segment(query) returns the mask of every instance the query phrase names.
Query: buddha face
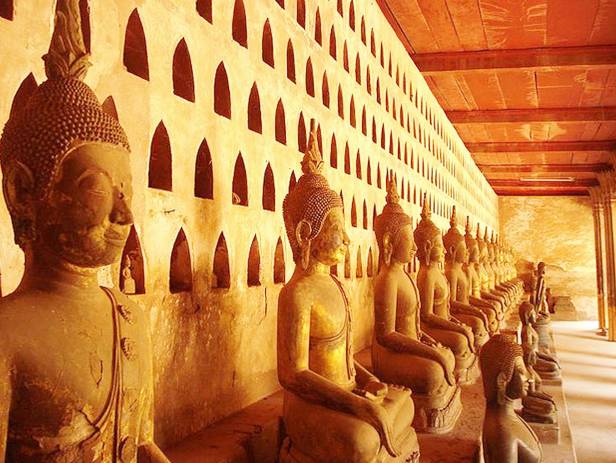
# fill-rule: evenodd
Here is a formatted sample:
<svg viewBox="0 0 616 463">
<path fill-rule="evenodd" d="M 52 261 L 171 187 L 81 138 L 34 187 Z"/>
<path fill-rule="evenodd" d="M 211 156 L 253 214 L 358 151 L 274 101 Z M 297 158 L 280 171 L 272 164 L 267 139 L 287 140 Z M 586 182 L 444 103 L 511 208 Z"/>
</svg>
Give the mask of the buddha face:
<svg viewBox="0 0 616 463">
<path fill-rule="evenodd" d="M 442 238 L 441 234 L 436 234 L 432 239 L 432 247 L 430 251 L 430 261 L 433 262 L 440 263 L 444 262 L 445 253 L 445 249 Z"/>
<path fill-rule="evenodd" d="M 479 261 L 479 249 L 477 245 L 476 244 L 472 244 L 468 250 L 469 254 L 469 262 L 474 263 Z"/>
<path fill-rule="evenodd" d="M 515 400 L 521 398 L 526 397 L 528 393 L 530 385 L 530 376 L 524 364 L 523 356 L 517 356 L 514 361 L 514 368 L 511 380 L 509 382 L 506 387 L 506 394 L 508 398 Z"/>
<path fill-rule="evenodd" d="M 114 145 L 87 143 L 76 148 L 66 156 L 62 163 L 48 200 L 39 210 L 37 216 L 39 238 L 36 244 L 71 264 L 79 267 L 94 268 L 111 264 L 118 259 L 126 241 L 133 219 L 130 207 L 132 196 L 129 156 L 125 150 Z"/>
<path fill-rule="evenodd" d="M 405 225 L 397 232 L 394 241 L 392 256 L 397 262 L 404 263 L 411 262 L 414 258 L 417 251 L 417 247 L 414 240 L 411 225 Z"/>
<path fill-rule="evenodd" d="M 325 218 L 320 233 L 311 241 L 311 256 L 320 263 L 329 266 L 337 264 L 344 260 L 347 248 L 350 242 L 350 240 L 345 229 L 343 209 L 339 206 L 331 209 Z"/>
<path fill-rule="evenodd" d="M 461 240 L 457 245 L 454 254 L 454 261 L 457 263 L 466 263 L 468 259 L 468 253 L 465 241 Z"/>
</svg>

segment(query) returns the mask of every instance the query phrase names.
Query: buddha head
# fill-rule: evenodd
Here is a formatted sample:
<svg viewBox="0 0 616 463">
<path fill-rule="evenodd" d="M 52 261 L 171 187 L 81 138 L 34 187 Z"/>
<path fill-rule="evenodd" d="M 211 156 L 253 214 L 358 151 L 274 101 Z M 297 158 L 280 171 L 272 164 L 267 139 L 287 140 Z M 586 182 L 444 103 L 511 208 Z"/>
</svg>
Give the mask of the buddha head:
<svg viewBox="0 0 616 463">
<path fill-rule="evenodd" d="M 542 278 L 545 274 L 545 262 L 542 261 L 538 263 L 537 268 L 537 276 L 538 278 Z"/>
<path fill-rule="evenodd" d="M 478 222 L 476 232 L 476 240 L 478 245 L 479 253 L 479 261 L 481 264 L 485 264 L 489 261 L 488 257 L 489 255 L 488 251 L 487 244 L 484 238 L 481 238 L 480 229 L 480 225 Z"/>
<path fill-rule="evenodd" d="M 480 355 L 480 365 L 484 389 L 484 395 L 488 404 L 503 405 L 512 401 L 526 396 L 529 389 L 529 375 L 524 363 L 523 350 L 521 346 L 514 342 L 511 338 L 501 334 L 496 334 L 482 348 Z"/>
<path fill-rule="evenodd" d="M 495 249 L 494 242 L 493 237 L 494 239 L 494 235 L 492 232 L 492 240 L 488 235 L 488 229 L 486 225 L 484 236 L 484 243 L 485 241 L 488 256 L 487 259 L 489 263 L 494 263 L 496 259 Z"/>
<path fill-rule="evenodd" d="M 468 261 L 471 263 L 475 263 L 479 262 L 480 254 L 478 243 L 476 239 L 472 235 L 472 231 L 470 223 L 470 218 L 471 217 L 467 216 L 465 231 L 465 235 L 464 237 L 466 245 L 468 252 Z"/>
<path fill-rule="evenodd" d="M 466 263 L 468 260 L 468 254 L 467 247 L 464 236 L 460 232 L 457 227 L 456 209 L 454 205 L 450 220 L 450 228 L 447 233 L 443 237 L 443 241 L 446 252 L 446 258 L 449 263 Z"/>
<path fill-rule="evenodd" d="M 128 140 L 118 121 L 104 112 L 94 93 L 82 80 L 89 64 L 82 37 L 78 2 L 74 0 L 58 0 L 56 22 L 49 52 L 44 58 L 47 80 L 40 85 L 23 109 L 13 114 L 7 122 L 0 140 L 0 163 L 3 174 L 3 191 L 14 228 L 15 242 L 24 250 L 27 260 L 43 252 L 75 267 L 94 268 L 113 263 L 118 259 L 127 237 L 132 219 L 130 204 L 132 194 Z"/>
<path fill-rule="evenodd" d="M 519 317 L 522 324 L 525 325 L 534 324 L 536 320 L 536 315 L 535 308 L 532 303 L 526 301 L 519 304 Z"/>
<path fill-rule="evenodd" d="M 294 261 L 301 265 L 303 269 L 307 269 L 311 262 L 318 262 L 329 267 L 343 261 L 350 241 L 345 229 L 343 206 L 342 201 L 338 194 L 329 188 L 327 180 L 321 173 L 323 166 L 322 158 L 317 145 L 316 132 L 312 128 L 309 143 L 302 162 L 302 175 L 295 186 L 283 200 L 283 214 L 286 231 L 292 249 Z"/>
<path fill-rule="evenodd" d="M 441 264 L 444 260 L 444 248 L 441 231 L 431 220 L 431 212 L 429 203 L 426 196 L 424 195 L 421 215 L 421 219 L 414 232 L 414 237 L 417 247 L 417 255 L 421 263 L 428 265 L 432 262 Z"/>
<path fill-rule="evenodd" d="M 375 218 L 374 228 L 380 252 L 384 263 L 389 266 L 392 260 L 401 263 L 407 263 L 412 261 L 415 256 L 417 249 L 413 236 L 412 224 L 412 220 L 403 210 L 399 203 L 400 198 L 397 189 L 395 180 L 393 176 L 388 180 L 387 189 L 386 204 L 383 209 L 382 213 Z"/>
</svg>

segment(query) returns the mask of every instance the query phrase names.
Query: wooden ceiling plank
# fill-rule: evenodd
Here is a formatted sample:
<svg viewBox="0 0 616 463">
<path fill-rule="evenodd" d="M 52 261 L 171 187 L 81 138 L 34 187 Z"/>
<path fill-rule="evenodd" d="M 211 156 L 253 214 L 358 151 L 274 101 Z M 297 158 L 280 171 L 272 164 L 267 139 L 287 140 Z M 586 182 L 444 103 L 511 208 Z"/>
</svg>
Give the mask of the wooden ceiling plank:
<svg viewBox="0 0 616 463">
<path fill-rule="evenodd" d="M 616 121 L 616 106 L 608 107 L 568 108 L 513 109 L 495 110 L 456 111 L 446 111 L 446 115 L 451 122 L 456 125 L 483 123 L 514 123 L 518 122 L 522 123 L 531 122 L 576 122 L 599 121 Z"/>
<path fill-rule="evenodd" d="M 460 44 L 463 50 L 468 50 L 487 49 L 488 45 L 484 31 L 483 23 L 479 7 L 478 0 L 447 0 L 447 5 L 451 15 L 451 19 L 458 35 Z"/>
<path fill-rule="evenodd" d="M 377 0 L 378 5 L 407 50 L 410 54 L 417 53 L 424 53 L 437 52 L 438 48 L 433 34 L 425 20 L 416 0 Z M 412 35 L 409 31 L 413 31 Z"/>
<path fill-rule="evenodd" d="M 528 48 L 545 46 L 547 4 L 545 0 L 528 0 L 522 1 L 498 0 L 480 0 L 479 2 L 487 38 L 490 49 L 515 48 Z"/>
<path fill-rule="evenodd" d="M 616 27 L 613 26 L 616 24 L 616 2 L 603 0 L 601 3 L 595 19 L 594 26 L 591 34 L 590 41 L 591 44 L 611 44 L 616 43 Z"/>
<path fill-rule="evenodd" d="M 494 188 L 495 193 L 499 196 L 588 196 L 588 191 L 584 188 L 556 189 L 536 189 L 530 190 Z"/>
<path fill-rule="evenodd" d="M 465 75 L 464 79 L 473 95 L 474 100 L 480 109 L 505 109 L 505 104 L 499 86 L 498 80 L 495 72 L 477 74 L 476 73 Z"/>
<path fill-rule="evenodd" d="M 459 109 L 470 109 L 472 107 L 465 98 L 454 75 L 449 75 L 436 76 L 428 77 L 426 80 L 432 81 L 446 99 L 446 104 L 445 109 Z"/>
<path fill-rule="evenodd" d="M 610 140 L 608 141 L 584 141 L 562 142 L 515 142 L 511 143 L 505 142 L 469 143 L 465 145 L 470 152 L 490 152 L 494 153 L 505 152 L 541 152 L 564 151 L 611 151 L 616 150 L 616 140 Z"/>
<path fill-rule="evenodd" d="M 528 164 L 530 163 L 520 164 L 515 163 L 509 164 L 487 164 L 477 163 L 478 167 L 487 175 L 494 173 L 567 173 L 586 172 L 595 173 L 607 170 L 611 167 L 609 163 L 600 163 L 588 164 L 584 163 L 548 164 Z"/>
<path fill-rule="evenodd" d="M 561 0 L 548 0 L 547 23 L 547 46 L 564 46 L 587 45 L 589 42 L 595 20 L 599 7 L 600 0 L 566 0 L 566 4 Z"/>
<path fill-rule="evenodd" d="M 498 69 L 536 69 L 551 70 L 563 68 L 572 69 L 583 69 L 605 67 L 614 67 L 616 63 L 616 45 L 603 45 L 599 46 L 538 48 L 490 50 L 434 53 L 416 53 L 411 57 L 423 75 L 431 75 L 436 73 L 451 72 L 456 73 L 473 71 L 482 72 Z"/>
<path fill-rule="evenodd" d="M 502 90 L 506 108 L 536 108 L 538 105 L 538 97 L 535 85 L 534 73 L 532 71 L 516 70 L 514 71 L 501 71 L 497 73 L 497 77 Z"/>
<path fill-rule="evenodd" d="M 462 50 L 462 48 L 458 35 L 448 11 L 446 0 L 417 0 L 419 6 L 431 30 L 439 32 L 434 34 L 440 51 L 449 51 Z"/>
</svg>

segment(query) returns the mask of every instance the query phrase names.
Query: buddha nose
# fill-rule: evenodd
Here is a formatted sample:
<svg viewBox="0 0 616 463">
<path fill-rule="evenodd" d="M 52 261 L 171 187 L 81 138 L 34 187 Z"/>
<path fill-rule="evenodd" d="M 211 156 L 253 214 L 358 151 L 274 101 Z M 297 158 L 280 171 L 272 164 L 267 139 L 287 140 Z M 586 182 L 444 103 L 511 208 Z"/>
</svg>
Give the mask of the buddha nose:
<svg viewBox="0 0 616 463">
<path fill-rule="evenodd" d="M 120 225 L 129 225 L 133 224 L 134 220 L 133 215 L 129 207 L 126 199 L 122 193 L 119 193 L 116 197 L 113 208 L 110 215 L 110 222 Z"/>
</svg>

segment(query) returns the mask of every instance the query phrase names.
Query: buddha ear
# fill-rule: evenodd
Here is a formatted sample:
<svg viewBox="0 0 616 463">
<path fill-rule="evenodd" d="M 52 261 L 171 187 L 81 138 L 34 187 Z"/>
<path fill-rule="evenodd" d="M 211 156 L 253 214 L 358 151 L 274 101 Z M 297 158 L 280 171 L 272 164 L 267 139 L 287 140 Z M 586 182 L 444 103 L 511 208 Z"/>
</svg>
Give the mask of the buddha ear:
<svg viewBox="0 0 616 463">
<path fill-rule="evenodd" d="M 507 402 L 507 387 L 509 381 L 505 372 L 501 371 L 497 376 L 496 381 L 497 395 L 497 399 L 498 403 L 502 405 Z"/>
<path fill-rule="evenodd" d="M 385 232 L 383 236 L 383 256 L 384 262 L 389 266 L 391 262 L 391 258 L 393 251 L 393 240 L 392 236 L 390 232 Z"/>
<path fill-rule="evenodd" d="M 3 180 L 5 198 L 10 210 L 14 211 L 18 216 L 32 218 L 34 214 L 34 203 L 35 197 L 34 192 L 35 182 L 34 177 L 30 169 L 25 165 L 18 161 L 13 161 L 5 173 L 4 182 Z"/>
<path fill-rule="evenodd" d="M 306 244 L 312 231 L 312 227 L 309 221 L 302 219 L 297 225 L 295 231 L 295 235 L 297 243 L 302 247 Z"/>
</svg>

